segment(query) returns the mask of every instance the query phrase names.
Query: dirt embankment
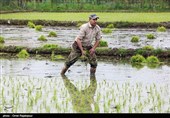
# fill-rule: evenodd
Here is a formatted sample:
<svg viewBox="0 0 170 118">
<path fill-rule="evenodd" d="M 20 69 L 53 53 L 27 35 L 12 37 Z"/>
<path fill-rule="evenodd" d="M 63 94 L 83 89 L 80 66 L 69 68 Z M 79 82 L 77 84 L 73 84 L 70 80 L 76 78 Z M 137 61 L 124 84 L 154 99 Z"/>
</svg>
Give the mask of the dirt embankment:
<svg viewBox="0 0 170 118">
<path fill-rule="evenodd" d="M 170 28 L 170 21 L 166 22 L 154 23 L 145 23 L 129 22 L 101 22 L 97 23 L 102 27 L 105 27 L 110 24 L 115 24 L 113 25 L 117 28 L 157 28 L 159 26 L 163 26 L 167 28 Z M 64 27 L 72 26 L 76 26 L 80 23 L 83 23 L 87 21 L 62 21 L 46 20 L 32 20 L 33 22 L 34 23 L 38 25 L 51 26 L 66 26 Z M 0 24 L 5 25 L 27 25 L 28 21 L 31 21 L 29 20 L 10 20 L 12 19 L 6 20 L 2 20 L 1 18 L 0 23 Z"/>
<path fill-rule="evenodd" d="M 114 49 L 106 48 L 97 48 L 96 51 L 97 56 L 102 57 L 108 56 L 109 57 L 124 58 L 128 58 L 134 55 L 139 54 L 144 55 L 142 56 L 147 57 L 153 55 L 154 55 L 160 58 L 169 58 L 170 56 L 170 50 L 163 50 L 159 49 L 149 50 L 145 50 L 141 48 L 137 49 L 124 49 L 112 48 Z M 34 54 L 47 55 L 51 55 L 52 53 L 56 54 L 67 55 L 70 53 L 71 49 L 69 48 L 63 48 L 49 49 L 45 49 L 41 47 L 36 48 L 32 48 L 17 46 L 1 46 L 0 48 L 1 56 L 3 56 L 3 53 L 15 54 L 19 53 L 22 49 L 25 49 L 29 52 L 27 53 Z"/>
</svg>

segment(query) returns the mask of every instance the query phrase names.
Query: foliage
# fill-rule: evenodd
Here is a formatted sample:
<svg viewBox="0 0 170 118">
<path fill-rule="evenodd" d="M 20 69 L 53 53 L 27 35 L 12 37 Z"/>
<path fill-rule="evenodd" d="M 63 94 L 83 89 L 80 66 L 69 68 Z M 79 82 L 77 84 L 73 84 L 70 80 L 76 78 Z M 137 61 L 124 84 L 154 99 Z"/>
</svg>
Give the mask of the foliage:
<svg viewBox="0 0 170 118">
<path fill-rule="evenodd" d="M 28 50 L 22 49 L 17 55 L 17 57 L 22 58 L 28 58 L 30 56 L 28 52 L 26 51 Z"/>
<path fill-rule="evenodd" d="M 166 32 L 166 28 L 163 26 L 161 26 L 157 28 L 157 32 Z"/>
<path fill-rule="evenodd" d="M 51 37 L 57 37 L 57 33 L 52 31 L 50 31 L 48 36 Z"/>
<path fill-rule="evenodd" d="M 5 37 L 0 36 L 0 44 L 5 43 L 4 38 Z"/>
<path fill-rule="evenodd" d="M 43 26 L 41 25 L 36 25 L 35 27 L 36 31 L 42 31 Z"/>
<path fill-rule="evenodd" d="M 99 47 L 108 47 L 108 42 L 102 39 L 99 41 Z"/>
<path fill-rule="evenodd" d="M 134 0 L 66 0 L 68 1 L 62 0 L 1 0 L 0 4 L 2 8 L 0 9 L 3 10 L 26 10 L 45 11 L 111 11 L 119 10 L 134 11 L 162 11 L 169 10 L 170 1 L 168 0 L 156 0 L 158 1 L 152 0 L 142 0 L 138 1 Z"/>
<path fill-rule="evenodd" d="M 54 50 L 52 49 L 57 49 L 58 47 L 58 45 L 52 44 L 46 44 L 42 47 L 45 49 Z"/>
<path fill-rule="evenodd" d="M 147 45 L 142 48 L 142 49 L 146 50 L 150 50 L 150 51 L 155 49 L 152 47 L 154 46 Z"/>
<path fill-rule="evenodd" d="M 103 31 L 101 32 L 106 33 L 112 33 L 112 30 L 109 28 L 105 28 L 101 30 Z"/>
<path fill-rule="evenodd" d="M 147 34 L 146 37 L 147 35 L 147 39 L 155 39 L 155 36 L 152 34 Z"/>
<path fill-rule="evenodd" d="M 97 21 L 100 22 L 117 22 L 115 25 L 115 27 L 120 27 L 119 25 L 126 27 L 127 26 L 132 25 L 132 22 L 137 22 L 137 23 L 141 22 L 150 23 L 158 23 L 162 22 L 169 21 L 170 17 L 170 13 L 169 12 L 155 13 L 144 13 L 146 12 L 133 13 L 125 12 L 127 13 L 117 12 L 97 12 L 96 14 L 101 18 Z M 50 21 L 48 20 L 61 21 L 72 21 L 83 22 L 87 21 L 89 14 L 93 14 L 93 12 L 77 12 L 79 13 L 73 12 L 74 13 L 66 12 L 57 12 L 59 13 L 51 12 L 25 12 L 23 13 L 19 13 L 1 14 L 0 20 L 1 19 L 11 19 L 26 20 L 24 19 L 31 20 L 45 20 Z M 160 18 L 161 16 L 161 20 Z"/>
<path fill-rule="evenodd" d="M 37 39 L 40 41 L 47 41 L 46 37 L 43 35 L 42 35 Z"/>
<path fill-rule="evenodd" d="M 141 63 L 146 62 L 145 58 L 141 55 L 137 54 L 137 55 L 131 57 L 131 60 L 130 58 L 131 63 Z"/>
<path fill-rule="evenodd" d="M 114 28 L 114 25 L 112 24 L 108 24 L 106 28 Z"/>
<path fill-rule="evenodd" d="M 30 20 L 27 24 L 28 27 L 31 28 L 35 28 L 35 24 L 31 21 Z"/>
<path fill-rule="evenodd" d="M 55 55 L 54 51 L 52 51 L 51 58 L 52 61 L 60 60 L 64 60 L 65 58 L 61 55 Z"/>
<path fill-rule="evenodd" d="M 134 36 L 131 38 L 131 42 L 135 43 L 138 42 L 139 42 L 139 36 Z"/>
<path fill-rule="evenodd" d="M 149 58 L 148 56 L 146 60 L 147 62 L 148 63 L 160 63 L 159 59 L 157 57 L 153 56 L 149 56 Z"/>
</svg>

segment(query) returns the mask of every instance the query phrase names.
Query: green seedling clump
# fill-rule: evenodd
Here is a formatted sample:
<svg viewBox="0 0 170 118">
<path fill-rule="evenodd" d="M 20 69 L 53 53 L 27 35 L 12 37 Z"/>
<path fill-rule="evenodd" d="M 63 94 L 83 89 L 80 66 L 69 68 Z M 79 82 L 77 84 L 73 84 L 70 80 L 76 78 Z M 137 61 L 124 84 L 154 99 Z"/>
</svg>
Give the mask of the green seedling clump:
<svg viewBox="0 0 170 118">
<path fill-rule="evenodd" d="M 37 39 L 40 41 L 47 41 L 46 37 L 43 35 L 42 35 Z"/>
<path fill-rule="evenodd" d="M 51 55 L 51 59 L 52 61 L 59 60 L 64 60 L 65 58 L 61 55 L 55 55 L 53 51 Z"/>
<path fill-rule="evenodd" d="M 52 31 L 48 33 L 50 34 L 47 36 L 52 37 L 57 37 L 57 33 Z"/>
<path fill-rule="evenodd" d="M 108 42 L 103 40 L 100 40 L 99 43 L 99 47 L 108 47 Z"/>
<path fill-rule="evenodd" d="M 155 39 L 155 36 L 152 34 L 147 34 L 146 37 L 147 35 L 147 39 Z"/>
<path fill-rule="evenodd" d="M 30 56 L 28 52 L 26 51 L 28 50 L 23 49 L 18 53 L 17 57 L 22 58 L 28 58 Z"/>
<path fill-rule="evenodd" d="M 114 25 L 113 24 L 109 24 L 108 26 L 107 24 L 107 28 L 114 28 Z"/>
<path fill-rule="evenodd" d="M 157 32 L 166 32 L 166 28 L 163 26 L 161 26 L 157 28 Z"/>
<path fill-rule="evenodd" d="M 49 50 L 53 49 L 57 49 L 58 47 L 58 45 L 52 44 L 46 44 L 42 47 L 45 49 L 51 49 Z"/>
<path fill-rule="evenodd" d="M 131 42 L 135 43 L 138 42 L 139 42 L 139 36 L 134 36 L 131 38 Z"/>
<path fill-rule="evenodd" d="M 43 26 L 42 25 L 39 25 L 35 26 L 36 31 L 42 31 Z"/>
<path fill-rule="evenodd" d="M 141 55 L 137 54 L 137 55 L 131 57 L 131 60 L 130 58 L 131 63 L 141 63 L 146 62 L 145 58 Z"/>
<path fill-rule="evenodd" d="M 112 30 L 108 28 L 105 28 L 101 30 L 103 31 L 101 32 L 106 33 L 112 33 Z"/>
<path fill-rule="evenodd" d="M 31 28 L 35 28 L 35 24 L 33 22 L 29 21 L 27 24 L 28 27 Z"/>
<path fill-rule="evenodd" d="M 5 37 L 1 37 L 0 35 L 0 44 L 5 43 L 4 38 Z"/>
<path fill-rule="evenodd" d="M 146 60 L 148 64 L 149 63 L 152 64 L 155 63 L 160 63 L 159 59 L 157 57 L 153 56 L 149 56 L 149 58 L 148 56 Z"/>
<path fill-rule="evenodd" d="M 147 45 L 148 46 L 144 46 L 142 49 L 151 51 L 154 50 L 153 46 Z"/>
</svg>

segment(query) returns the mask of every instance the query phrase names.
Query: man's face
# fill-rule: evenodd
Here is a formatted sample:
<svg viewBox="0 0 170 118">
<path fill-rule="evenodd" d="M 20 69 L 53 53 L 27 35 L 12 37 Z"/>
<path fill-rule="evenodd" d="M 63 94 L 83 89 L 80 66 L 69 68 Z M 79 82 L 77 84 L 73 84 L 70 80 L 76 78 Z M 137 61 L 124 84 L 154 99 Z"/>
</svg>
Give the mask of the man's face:
<svg viewBox="0 0 170 118">
<path fill-rule="evenodd" d="M 94 28 L 96 26 L 97 22 L 97 18 L 95 19 L 90 19 L 90 23 Z"/>
</svg>

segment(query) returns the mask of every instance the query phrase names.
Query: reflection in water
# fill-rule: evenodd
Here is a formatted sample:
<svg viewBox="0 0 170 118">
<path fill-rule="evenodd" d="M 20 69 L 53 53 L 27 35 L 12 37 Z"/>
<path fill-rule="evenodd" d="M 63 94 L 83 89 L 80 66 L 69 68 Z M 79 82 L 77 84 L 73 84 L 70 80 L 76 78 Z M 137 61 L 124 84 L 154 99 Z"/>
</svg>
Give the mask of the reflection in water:
<svg viewBox="0 0 170 118">
<path fill-rule="evenodd" d="M 96 110 L 99 110 L 99 106 L 94 101 L 94 96 L 97 88 L 97 84 L 96 77 L 94 76 L 90 76 L 90 85 L 85 89 L 80 91 L 75 87 L 73 83 L 71 83 L 69 79 L 66 77 L 68 76 L 62 75 L 62 79 L 63 77 L 64 84 L 68 91 L 70 95 L 72 100 L 72 104 L 75 111 L 79 113 L 85 113 L 100 112 Z M 92 105 L 94 105 L 94 110 L 93 112 Z"/>
</svg>

